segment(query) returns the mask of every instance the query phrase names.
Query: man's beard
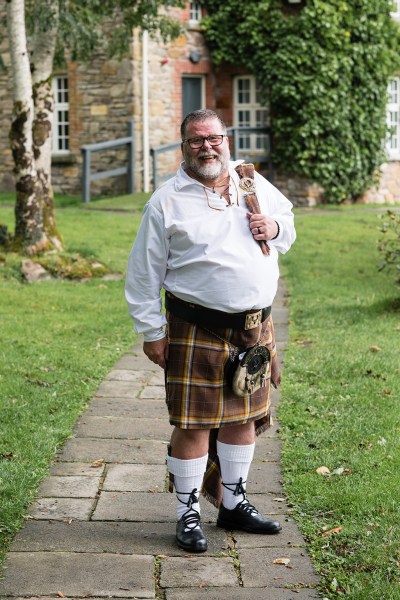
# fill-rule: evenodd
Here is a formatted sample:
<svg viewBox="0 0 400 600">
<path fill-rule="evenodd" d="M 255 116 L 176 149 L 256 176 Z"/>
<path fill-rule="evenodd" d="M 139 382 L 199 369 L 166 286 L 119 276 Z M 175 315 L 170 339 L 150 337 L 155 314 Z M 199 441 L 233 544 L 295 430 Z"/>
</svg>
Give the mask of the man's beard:
<svg viewBox="0 0 400 600">
<path fill-rule="evenodd" d="M 186 165 L 194 175 L 206 180 L 214 181 L 228 168 L 230 156 L 229 148 L 225 147 L 222 153 L 217 153 L 212 150 L 203 150 L 195 157 L 185 150 L 183 153 Z M 209 157 L 211 156 L 216 157 L 217 161 L 209 164 L 207 161 L 203 161 L 201 157 Z"/>
</svg>

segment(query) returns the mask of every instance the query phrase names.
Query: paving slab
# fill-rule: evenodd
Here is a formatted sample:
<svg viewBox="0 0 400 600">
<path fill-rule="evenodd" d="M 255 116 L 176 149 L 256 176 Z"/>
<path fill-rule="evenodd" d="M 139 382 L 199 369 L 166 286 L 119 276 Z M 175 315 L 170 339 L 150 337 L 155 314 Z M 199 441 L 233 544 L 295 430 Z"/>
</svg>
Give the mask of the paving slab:
<svg viewBox="0 0 400 600">
<path fill-rule="evenodd" d="M 119 370 L 132 370 L 134 371 L 139 370 L 151 372 L 157 372 L 161 369 L 159 366 L 154 364 L 145 356 L 141 350 L 137 349 L 136 352 L 132 351 L 125 354 L 118 360 L 114 366 L 114 369 Z"/>
<path fill-rule="evenodd" d="M 237 579 L 232 558 L 224 557 L 218 558 L 199 556 L 193 557 L 190 556 L 181 558 L 172 557 L 161 560 L 161 570 L 160 583 L 161 587 L 173 588 L 178 587 L 182 588 L 191 587 L 197 588 L 204 585 L 212 587 L 220 587 L 233 586 L 237 585 Z"/>
<path fill-rule="evenodd" d="M 128 382 L 124 381 L 110 381 L 104 380 L 100 385 L 96 392 L 96 396 L 101 397 L 117 397 L 130 398 L 134 399 L 144 387 L 145 381 Z"/>
<path fill-rule="evenodd" d="M 145 386 L 140 392 L 138 397 L 144 399 L 160 399 L 165 401 L 165 389 L 163 386 L 155 385 L 152 386 L 148 385 L 150 386 Z"/>
<path fill-rule="evenodd" d="M 75 427 L 76 437 L 103 438 L 113 439 L 117 438 L 138 440 L 145 439 L 151 439 L 169 441 L 173 429 L 166 418 L 146 418 L 137 419 L 130 417 L 109 416 L 105 417 L 99 416 L 87 416 L 85 415 L 80 418 Z"/>
<path fill-rule="evenodd" d="M 247 481 L 247 490 L 251 493 L 262 493 L 262 494 L 271 492 L 279 494 L 283 494 L 283 488 L 281 478 L 280 466 L 278 463 L 270 462 L 259 462 L 253 462 L 251 466 Z"/>
<path fill-rule="evenodd" d="M 148 382 L 148 385 L 153 386 L 165 386 L 165 375 L 164 371 L 160 367 L 159 370 L 151 375 L 151 376 Z"/>
<path fill-rule="evenodd" d="M 12 552 L 39 552 L 106 553 L 125 554 L 182 556 L 188 554 L 177 547 L 175 539 L 175 523 L 152 523 L 75 521 L 71 522 L 59 521 L 29 521 L 26 525 L 17 535 L 12 546 Z M 208 540 L 208 550 L 206 555 L 217 554 L 228 550 L 228 539 L 224 530 L 216 528 L 214 524 L 204 523 L 204 530 Z"/>
<path fill-rule="evenodd" d="M 175 495 L 168 493 L 117 492 L 102 491 L 92 518 L 94 520 L 101 520 L 159 522 L 174 521 L 176 517 L 176 502 Z M 258 496 L 249 494 L 249 501 L 253 503 L 262 514 L 272 516 L 283 520 L 286 513 L 286 505 L 279 502 L 274 502 L 275 495 L 263 494 Z M 202 497 L 201 502 L 201 513 L 203 522 L 215 522 L 217 517 L 217 509 Z"/>
<path fill-rule="evenodd" d="M 154 598 L 154 558 L 147 556 L 104 554 L 79 554 L 59 552 L 55 553 L 47 552 L 10 552 L 6 562 L 5 579 L 0 582 L 0 595 L 19 596 L 50 596 L 59 595 L 75 597 L 90 596 L 118 596 L 122 598 Z"/>
<path fill-rule="evenodd" d="M 238 556 L 240 563 L 240 568 L 244 586 L 267 587 L 304 586 L 316 586 L 319 580 L 312 568 L 309 557 L 307 555 L 305 550 L 300 548 L 286 548 L 283 550 L 279 548 L 264 548 L 262 552 L 257 549 L 244 549 L 238 551 Z M 281 564 L 274 564 L 273 561 L 281 558 L 290 559 L 290 563 L 286 566 Z"/>
<path fill-rule="evenodd" d="M 282 548 L 305 547 L 305 541 L 298 529 L 297 524 L 292 520 L 285 517 L 281 518 L 278 516 L 282 526 L 282 531 L 276 535 L 272 535 L 252 534 L 241 531 L 235 531 L 233 534 L 233 539 L 237 550 L 253 548 L 260 548 L 260 549 L 269 547 Z"/>
<path fill-rule="evenodd" d="M 166 459 L 167 451 L 167 442 L 148 440 L 136 440 L 89 438 L 72 438 L 67 441 L 59 456 L 59 460 L 68 461 L 85 461 L 90 462 L 102 459 L 108 463 L 158 464 L 164 464 Z"/>
<path fill-rule="evenodd" d="M 135 371 L 124 369 L 112 369 L 107 375 L 105 379 L 108 380 L 118 381 L 135 382 L 148 383 L 152 375 L 151 371 L 133 370 Z"/>
<path fill-rule="evenodd" d="M 45 520 L 52 519 L 61 520 L 70 519 L 85 520 L 89 519 L 94 507 L 95 501 L 94 499 L 71 498 L 41 498 L 32 504 L 28 511 L 31 518 Z"/>
<path fill-rule="evenodd" d="M 127 464 L 122 465 L 110 465 L 107 472 L 103 485 L 103 491 L 129 491 L 136 492 L 140 491 L 145 492 L 163 491 L 166 485 L 167 473 L 166 465 L 145 465 L 139 464 L 135 465 Z"/>
<path fill-rule="evenodd" d="M 80 498 L 95 498 L 100 484 L 101 476 L 99 475 L 95 477 L 81 476 L 74 476 L 49 476 L 43 481 L 39 489 L 38 496 L 43 497 Z"/>
<path fill-rule="evenodd" d="M 75 463 L 65 462 L 59 461 L 54 463 L 51 468 L 50 475 L 57 476 L 77 476 L 92 477 L 96 478 L 102 475 L 105 468 L 105 464 L 83 463 Z"/>
<path fill-rule="evenodd" d="M 91 416 L 112 416 L 142 418 L 163 418 L 168 425 L 168 413 L 166 404 L 158 399 L 151 401 L 148 399 L 143 403 L 143 399 L 103 398 L 94 397 L 84 415 Z"/>
<path fill-rule="evenodd" d="M 262 461 L 275 462 L 279 462 L 281 455 L 281 445 L 280 441 L 275 439 L 268 436 L 263 433 L 263 434 L 257 437 L 255 448 L 254 457 L 254 462 Z"/>
<path fill-rule="evenodd" d="M 294 590 L 287 589 L 255 588 L 252 587 L 248 588 L 236 586 L 223 589 L 217 589 L 206 586 L 195 590 L 191 589 L 168 589 L 166 592 L 166 600 L 313 600 L 320 597 L 315 590 L 298 588 Z"/>
<path fill-rule="evenodd" d="M 168 492 L 160 493 L 126 492 L 111 492 L 103 491 L 100 496 L 98 503 L 92 517 L 93 520 L 107 521 L 111 520 L 115 521 L 156 522 L 176 522 L 176 500 L 175 495 Z M 217 515 L 217 509 L 207 501 L 203 501 L 201 506 L 202 522 L 215 522 Z"/>
<path fill-rule="evenodd" d="M 272 310 L 272 316 L 274 324 L 274 326 L 278 329 L 281 325 L 285 325 L 288 321 L 289 317 L 289 310 L 286 308 L 274 305 L 273 309 Z"/>
</svg>

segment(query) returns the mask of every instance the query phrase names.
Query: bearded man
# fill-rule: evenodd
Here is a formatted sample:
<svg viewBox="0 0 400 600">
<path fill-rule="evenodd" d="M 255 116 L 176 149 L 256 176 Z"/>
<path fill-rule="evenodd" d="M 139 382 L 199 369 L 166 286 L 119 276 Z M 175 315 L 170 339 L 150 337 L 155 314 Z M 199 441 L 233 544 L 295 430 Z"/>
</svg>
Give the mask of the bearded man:
<svg viewBox="0 0 400 600">
<path fill-rule="evenodd" d="M 246 497 L 246 481 L 253 457 L 256 435 L 270 426 L 269 383 L 277 384 L 279 378 L 272 368 L 276 354 L 271 308 L 277 289 L 279 275 L 278 252 L 285 253 L 295 240 L 292 205 L 276 188 L 258 174 L 254 174 L 255 191 L 260 207 L 259 212 L 249 211 L 245 198 L 254 181 L 240 172 L 241 161 L 231 162 L 226 126 L 214 111 L 198 110 L 187 115 L 181 126 L 183 162 L 176 175 L 155 192 L 145 207 L 140 228 L 129 258 L 126 282 L 126 299 L 137 332 L 144 335 L 143 349 L 148 358 L 166 371 L 166 402 L 173 431 L 167 459 L 168 469 L 177 495 L 177 517 L 176 538 L 178 546 L 188 552 L 205 552 L 207 541 L 201 526 L 199 495 L 201 490 L 219 509 L 217 526 L 230 530 L 241 529 L 253 533 L 276 534 L 281 530 L 281 525 L 262 516 Z M 232 367 L 238 363 L 237 356 L 254 347 L 270 356 L 260 388 L 247 387 L 241 395 L 232 385 Z M 164 288 L 167 313 L 163 315 L 160 291 Z"/>
</svg>

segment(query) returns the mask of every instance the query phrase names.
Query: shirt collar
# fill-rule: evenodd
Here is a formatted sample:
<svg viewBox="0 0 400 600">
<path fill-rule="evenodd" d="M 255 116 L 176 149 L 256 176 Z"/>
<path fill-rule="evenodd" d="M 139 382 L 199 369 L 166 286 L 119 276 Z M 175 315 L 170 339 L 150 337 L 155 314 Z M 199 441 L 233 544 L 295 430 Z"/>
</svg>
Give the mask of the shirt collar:
<svg viewBox="0 0 400 600">
<path fill-rule="evenodd" d="M 184 162 L 182 162 L 177 172 L 175 180 L 175 190 L 179 191 L 185 187 L 192 185 L 199 185 L 203 187 L 201 183 L 189 176 L 183 168 Z M 241 159 L 242 160 L 229 161 L 229 170 L 231 176 L 233 171 L 234 173 L 235 168 L 240 164 L 245 161 Z"/>
</svg>

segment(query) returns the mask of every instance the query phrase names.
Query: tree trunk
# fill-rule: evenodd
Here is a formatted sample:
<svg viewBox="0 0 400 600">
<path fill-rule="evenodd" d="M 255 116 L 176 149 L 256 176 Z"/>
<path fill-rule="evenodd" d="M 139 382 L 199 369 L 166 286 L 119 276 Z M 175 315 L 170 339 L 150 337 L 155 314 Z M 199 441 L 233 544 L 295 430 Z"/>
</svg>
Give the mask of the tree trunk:
<svg viewBox="0 0 400 600">
<path fill-rule="evenodd" d="M 7 0 L 7 23 L 13 73 L 13 114 L 10 135 L 10 141 L 14 162 L 16 179 L 15 234 L 14 238 L 16 249 L 23 249 L 26 253 L 31 254 L 38 252 L 46 247 L 48 240 L 43 228 L 43 216 L 41 204 L 38 200 L 39 186 L 33 150 L 32 127 L 34 116 L 34 110 L 32 94 L 32 84 L 29 60 L 27 49 L 25 23 L 25 9 L 24 0 Z"/>
<path fill-rule="evenodd" d="M 54 108 L 54 101 L 52 89 L 52 78 L 54 57 L 56 48 L 59 19 L 59 5 L 58 0 L 47 0 L 47 6 L 50 13 L 45 29 L 40 19 L 36 19 L 33 41 L 33 51 L 31 57 L 31 67 L 33 87 L 33 98 L 35 110 L 35 115 L 33 125 L 33 144 L 40 194 L 44 230 L 54 248 L 62 249 L 61 237 L 57 229 L 54 210 L 54 197 L 51 182 L 52 127 Z"/>
</svg>

